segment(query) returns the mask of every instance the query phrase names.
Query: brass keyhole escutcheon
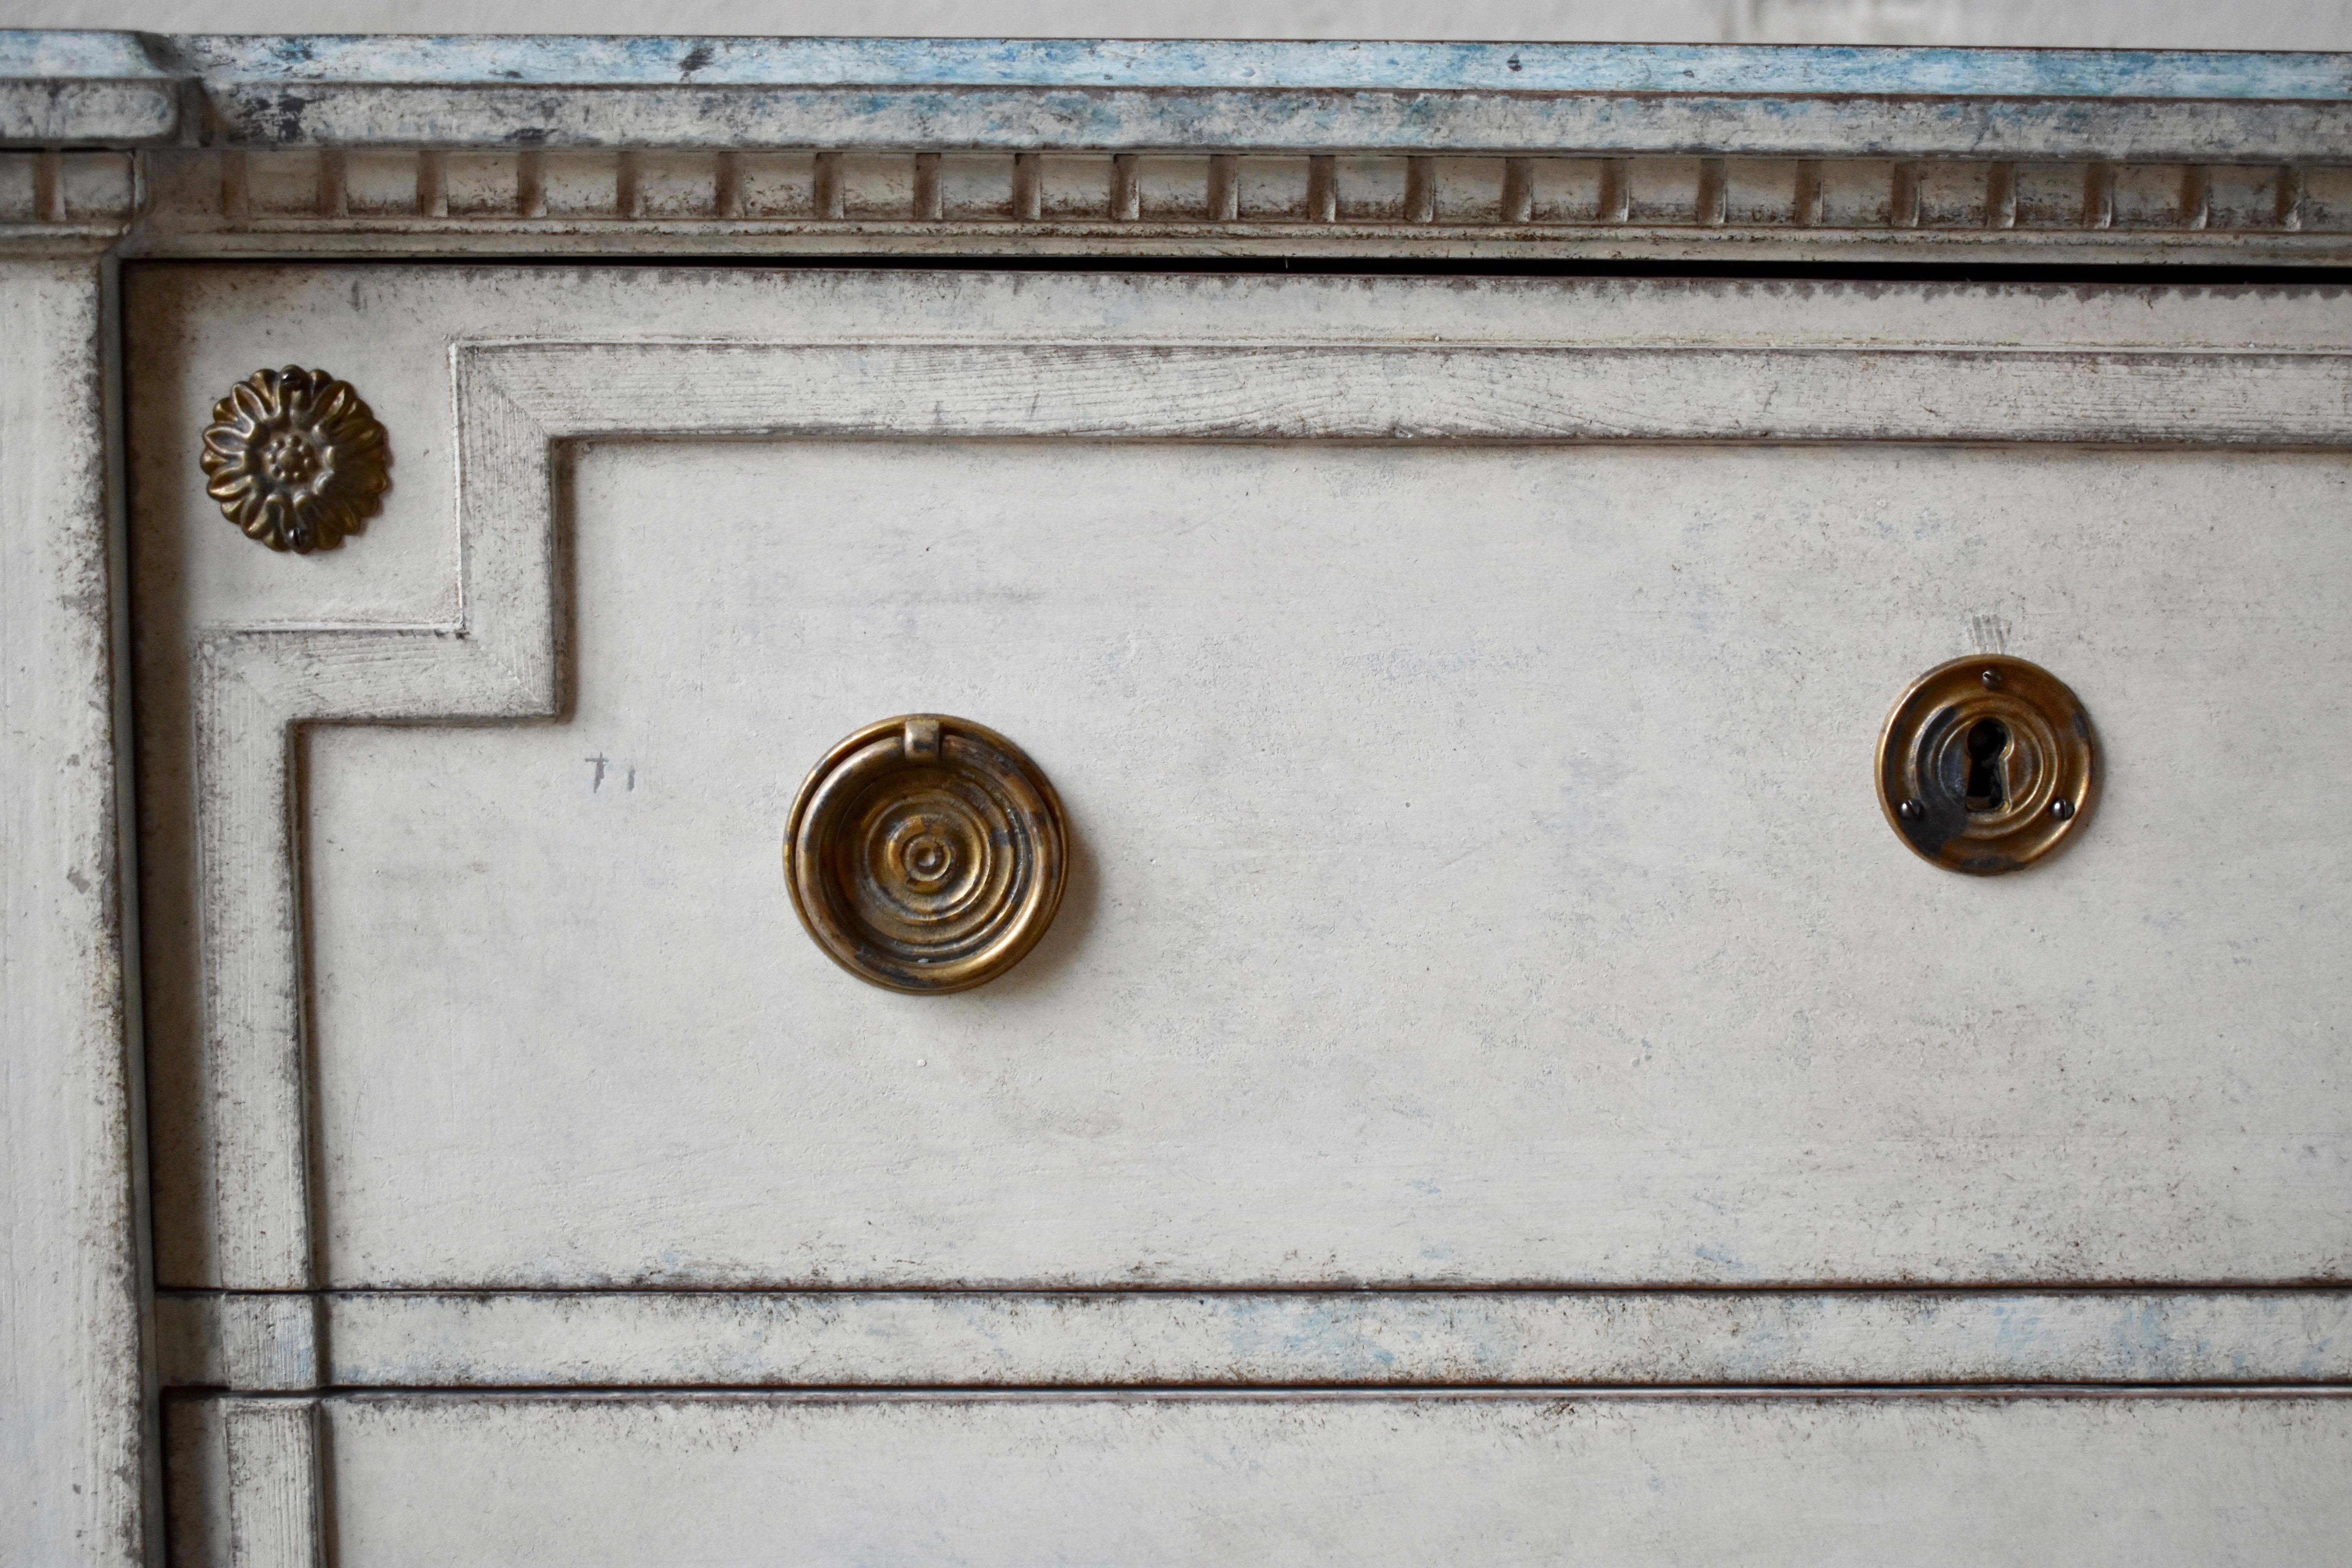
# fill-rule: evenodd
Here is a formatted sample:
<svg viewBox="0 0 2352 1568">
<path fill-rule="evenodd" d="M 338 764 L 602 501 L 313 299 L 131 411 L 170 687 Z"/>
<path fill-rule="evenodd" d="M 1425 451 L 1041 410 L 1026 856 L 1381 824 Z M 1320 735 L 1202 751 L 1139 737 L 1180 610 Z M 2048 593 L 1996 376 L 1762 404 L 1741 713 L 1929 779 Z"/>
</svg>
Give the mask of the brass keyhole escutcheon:
<svg viewBox="0 0 2352 1568">
<path fill-rule="evenodd" d="M 796 911 L 813 940 L 843 967 L 874 984 L 910 994 L 941 994 L 976 987 L 1013 968 L 1042 937 L 1058 909 L 1068 860 L 1062 807 L 1051 784 L 1018 748 L 992 730 L 946 715 L 913 713 L 867 725 L 836 744 L 807 776 L 793 804 L 783 841 L 784 869 Z"/>
<path fill-rule="evenodd" d="M 1935 864 L 1970 874 L 1995 875 L 2017 869 L 2048 854 L 2081 827 L 2095 803 L 2100 780 L 2096 741 L 2087 713 L 2069 688 L 2037 664 L 2006 656 L 1981 656 L 1946 663 L 1920 677 L 1895 705 L 1882 731 L 1877 756 L 1877 789 L 1889 823 L 1914 850 Z"/>
</svg>

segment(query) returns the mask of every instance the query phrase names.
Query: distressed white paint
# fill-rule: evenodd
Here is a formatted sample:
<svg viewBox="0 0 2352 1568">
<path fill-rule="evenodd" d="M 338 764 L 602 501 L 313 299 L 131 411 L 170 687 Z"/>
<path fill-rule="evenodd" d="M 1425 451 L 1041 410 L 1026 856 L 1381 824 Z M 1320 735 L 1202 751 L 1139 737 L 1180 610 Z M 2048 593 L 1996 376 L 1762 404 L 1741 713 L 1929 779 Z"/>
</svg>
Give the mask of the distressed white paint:
<svg viewBox="0 0 2352 1568">
<path fill-rule="evenodd" d="M 1689 1384 L 2254 1384 L 2352 1382 L 2352 1298 L 2339 1292 L 1580 1292 L 976 1293 L 570 1292 L 168 1295 L 159 1301 L 165 1386 L 278 1390 L 324 1384 L 348 1388 L 1180 1385 Z M 313 1369 L 322 1338 L 330 1364 Z"/>
<path fill-rule="evenodd" d="M 101 268 L 89 258 L 68 262 L 0 261 L 0 319 L 9 322 L 9 363 L 0 380 L 0 1555 L 13 1564 L 132 1564 L 142 1557 L 148 1454 L 142 1427 L 139 1274 L 133 1216 L 135 1072 L 124 986 L 116 787 L 111 523 L 104 440 Z"/>
<path fill-rule="evenodd" d="M 2352 1441 L 2352 1401 L 2327 1397 L 2147 1398 L 1604 1396 L 1174 1396 L 337 1398 L 324 1401 L 341 1568 L 635 1568 L 650 1563 L 1473 1563 L 1876 1564 L 2318 1565 L 2340 1563 L 2352 1505 L 2341 1475 Z M 173 1521 L 182 1563 L 206 1564 L 208 1501 L 193 1477 Z M 201 1455 L 213 1409 L 184 1406 L 179 1426 Z"/>
<path fill-rule="evenodd" d="M 164 1387 L 228 1387 L 243 1392 L 301 1392 L 322 1385 L 320 1353 L 325 1300 L 305 1291 L 231 1294 L 163 1295 L 153 1303 L 159 1383 Z"/>
<path fill-rule="evenodd" d="M 1394 152 L 1322 156 L 1157 151 L 1145 153 L 779 150 L 331 151 L 300 149 L 149 152 L 139 158 L 150 195 L 126 244 L 151 254 L 276 254 L 289 245 L 343 252 L 413 252 L 422 231 L 444 252 L 625 250 L 1012 253 L 1349 254 L 1618 256 L 1634 243 L 1650 254 L 1735 255 L 1746 261 L 1837 255 L 1988 254 L 2101 261 L 2162 257 L 2314 261 L 2342 255 L 2352 223 L 2352 171 L 2336 164 L 2003 162 L 1975 155 L 1922 163 L 1874 158 L 1542 155 L 1422 156 Z"/>
<path fill-rule="evenodd" d="M 1536 45 L 1108 43 L 1003 44 L 994 41 L 198 38 L 178 40 L 217 138 L 234 145 L 771 147 L 1276 150 L 1688 152 L 1819 156 L 2183 159 L 2293 162 L 2336 159 L 2352 110 L 2341 62 L 2333 56 L 1957 54 L 1946 51 L 1667 49 Z"/>
<path fill-rule="evenodd" d="M 0 138 L 141 143 L 169 136 L 182 95 L 203 107 L 184 129 L 233 146 L 495 147 L 641 146 L 1273 150 L 1693 152 L 1841 156 L 2322 160 L 2340 154 L 2347 94 L 2341 61 L 2328 55 L 1755 48 L 1534 44 L 738 38 L 184 37 L 141 46 L 118 36 L 0 34 Z"/>
<path fill-rule="evenodd" d="M 220 1413 L 228 1550 L 222 1560 L 227 1568 L 315 1568 L 321 1561 L 320 1408 L 316 1401 L 238 1399 L 223 1402 Z"/>
<path fill-rule="evenodd" d="M 0 141 L 15 143 L 136 143 L 165 139 L 179 123 L 180 87 L 135 37 L 121 33 L 78 32 L 0 32 Z M 15 16 L 0 16 L 12 27 L 26 25 Z"/>
<path fill-rule="evenodd" d="M 24 246 L 112 238 L 140 255 L 455 254 L 1378 256 L 1769 260 L 2003 257 L 2093 264 L 2174 260 L 2340 265 L 2352 227 L 2352 173 L 2342 163 L 2352 104 L 2342 58 L 2326 54 L 1759 48 L 1604 45 L 677 37 L 174 37 L 0 32 L 0 140 L 47 147 L 0 158 L 0 241 Z"/>
<path fill-rule="evenodd" d="M 611 298 L 646 332 L 675 310 L 746 345 L 467 346 L 422 390 L 395 369 L 465 330 L 568 317 L 623 279 L 455 274 L 160 284 L 158 327 L 244 306 L 322 355 L 383 364 L 387 406 L 458 409 L 467 632 L 204 630 L 200 712 L 201 795 L 220 1016 L 207 1084 L 225 1246 L 173 1258 L 173 1283 L 297 1284 L 304 1259 L 250 1245 L 301 1223 L 296 1106 L 290 897 L 277 735 L 302 717 L 522 713 L 552 700 L 549 442 L 610 432 L 792 433 L 796 441 L 591 445 L 571 480 L 573 690 L 556 725 L 322 729 L 310 742 L 310 910 L 328 1280 L 337 1285 L 765 1284 L 2305 1280 L 2342 1275 L 2345 1117 L 2327 1001 L 2295 979 L 2343 964 L 2339 831 L 2343 459 L 2332 455 L 1924 448 L 1903 440 L 2324 443 L 2342 437 L 2337 359 L 2211 352 L 2341 332 L 2325 299 L 1502 284 L 634 279 Z M 1084 854 L 1060 927 L 1016 977 L 947 1005 L 898 1002 L 824 971 L 777 896 L 772 834 L 804 760 L 865 717 L 914 706 L 971 711 L 1023 738 L 1071 802 Z M 1917 867 L 1876 818 L 1867 757 L 1885 702 L 1990 607 L 2086 695 L 2110 752 L 2109 796 L 2077 850 L 2031 875 L 1982 884 Z M 242 545 L 196 502 L 152 502 L 142 536 L 163 556 Z M 803 336 L 962 333 L 961 346 L 759 347 L 783 320 Z M 278 584 L 362 579 L 374 532 L 329 563 L 253 565 Z M 233 597 L 184 606 L 163 598 L 151 625 L 243 623 Z"/>
<path fill-rule="evenodd" d="M 618 0 L 338 0 L 333 24 L 347 32 L 634 34 L 652 22 L 677 33 L 727 36 L 751 26 L 782 36 L 1146 37 L 1181 31 L 1209 38 L 1423 38 L 1717 43 L 1919 44 L 2082 48 L 2335 49 L 2352 47 L 2352 22 L 2339 0 L 2285 0 L 2226 10 L 2182 0 L 1461 0 L 1438 11 L 1420 0 L 1192 0 L 1179 8 L 1140 0 L 778 0 L 749 13 L 735 0 L 677 0 L 656 15 Z M 13 26 L 263 33 L 289 24 L 286 8 L 267 0 L 10 0 L 1 12 Z"/>
<path fill-rule="evenodd" d="M 2344 970 L 2346 325 L 2326 293 L 251 269 L 148 279 L 134 347 L 167 1273 L 280 1291 L 174 1300 L 160 1327 L 173 1380 L 299 1396 L 194 1400 L 174 1413 L 184 1560 L 264 1565 L 755 1555 L 780 1539 L 762 1501 L 793 1477 L 794 1555 L 1477 1555 L 1884 1556 L 1888 1518 L 1917 1521 L 1916 1555 L 2294 1561 L 2340 1542 L 2345 1407 L 2333 1401 L 945 1401 L 310 1399 L 328 1384 L 1862 1380 L 2342 1381 L 2347 1118 L 2327 977 Z M 2340 256 L 2341 61 L 1493 50 L 1013 50 L 746 45 L 698 84 L 692 44 L 299 47 L 0 37 L 0 301 L 16 335 L 0 409 L 1 813 L 6 1556 L 46 1564 L 134 1562 L 156 1536 L 142 1511 L 135 1093 L 117 882 L 100 264 L 72 252 L 869 249 L 1650 255 Z M 780 910 L 772 838 L 800 763 L 850 723 L 919 700 L 971 709 L 1032 743 L 1074 803 L 1085 859 L 1055 939 L 1004 986 L 923 1011 L 824 973 Z M 2091 698 L 2115 766 L 2105 806 L 2064 860 L 1996 888 L 1936 879 L 1835 779 L 1897 683 L 1967 637 L 2049 660 Z M 297 359 L 352 374 L 394 425 L 401 489 L 371 534 L 329 560 L 268 558 L 213 517 L 185 458 L 209 401 L 258 364 Z M 1283 1283 L 1299 1292 L 308 1294 L 316 1284 Z M 1731 1290 L 1333 1292 L 1362 1281 L 1706 1283 Z M 1997 1293 L 1740 1289 L 1770 1281 L 2000 1280 Z M 121 151 L 185 134 L 251 142 L 253 155 Z M 1702 1477 L 1644 1516 L 1657 1451 Z"/>
</svg>

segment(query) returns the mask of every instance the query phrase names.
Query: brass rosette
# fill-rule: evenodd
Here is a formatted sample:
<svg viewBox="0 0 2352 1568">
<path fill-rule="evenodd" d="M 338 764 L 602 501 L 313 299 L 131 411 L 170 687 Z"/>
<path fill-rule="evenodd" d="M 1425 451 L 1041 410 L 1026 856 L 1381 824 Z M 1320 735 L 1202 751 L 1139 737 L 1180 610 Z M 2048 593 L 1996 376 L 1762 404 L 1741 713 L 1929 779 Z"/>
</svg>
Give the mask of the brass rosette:
<svg viewBox="0 0 2352 1568">
<path fill-rule="evenodd" d="M 945 994 L 980 985 L 1011 969 L 1035 945 L 1054 919 L 1063 892 L 1068 858 L 1061 804 L 1049 782 L 1021 751 L 999 733 L 966 720 L 916 713 L 869 724 L 836 744 L 807 776 L 792 808 L 783 845 L 784 869 L 796 912 L 811 937 L 835 962 L 868 983 L 904 993 Z"/>
<path fill-rule="evenodd" d="M 302 553 L 335 548 L 380 510 L 382 494 L 390 487 L 387 433 L 352 387 L 326 372 L 292 366 L 257 372 L 215 405 L 212 424 L 204 430 L 201 461 L 208 493 L 240 531 L 273 550 Z"/>
<path fill-rule="evenodd" d="M 1877 755 L 1877 787 L 1887 821 L 1913 850 L 1937 866 L 1975 875 L 1996 875 L 2021 868 L 2054 850 L 2081 827 L 2095 804 L 2100 781 L 2097 744 L 2088 714 L 2074 692 L 2048 670 L 2021 658 L 1994 655 L 1953 660 L 1919 677 L 1896 702 L 1882 731 Z"/>
</svg>

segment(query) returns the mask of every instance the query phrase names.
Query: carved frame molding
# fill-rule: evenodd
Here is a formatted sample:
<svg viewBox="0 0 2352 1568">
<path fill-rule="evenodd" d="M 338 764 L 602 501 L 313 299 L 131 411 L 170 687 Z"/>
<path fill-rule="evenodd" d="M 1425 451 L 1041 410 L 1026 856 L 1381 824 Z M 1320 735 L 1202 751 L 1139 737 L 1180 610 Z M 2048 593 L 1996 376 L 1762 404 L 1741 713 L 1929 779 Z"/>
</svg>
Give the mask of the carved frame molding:
<svg viewBox="0 0 2352 1568">
<path fill-rule="evenodd" d="M 2352 79 L 2340 56 L 1920 48 L 829 39 L 266 37 L 0 32 L 0 250 L 94 245 L 137 256 L 574 254 L 1284 256 L 1769 261 L 1930 260 L 2343 265 L 2352 251 Z"/>
</svg>

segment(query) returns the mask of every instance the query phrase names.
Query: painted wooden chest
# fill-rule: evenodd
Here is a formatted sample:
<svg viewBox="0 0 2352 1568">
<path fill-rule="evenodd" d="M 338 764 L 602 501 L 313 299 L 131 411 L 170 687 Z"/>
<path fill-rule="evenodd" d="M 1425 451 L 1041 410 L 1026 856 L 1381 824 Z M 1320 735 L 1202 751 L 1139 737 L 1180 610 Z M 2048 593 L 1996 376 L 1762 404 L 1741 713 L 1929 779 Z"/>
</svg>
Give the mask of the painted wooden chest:
<svg viewBox="0 0 2352 1568">
<path fill-rule="evenodd" d="M 2342 780 L 2352 767 L 2351 68 L 2332 57 L 1453 47 L 193 38 L 0 37 L 11 359 L 0 416 L 8 791 L 9 1561 L 342 1568 L 437 1564 L 1265 1561 L 2331 1563 L 2352 1525 L 2352 1107 L 2340 997 L 2352 951 Z"/>
</svg>

